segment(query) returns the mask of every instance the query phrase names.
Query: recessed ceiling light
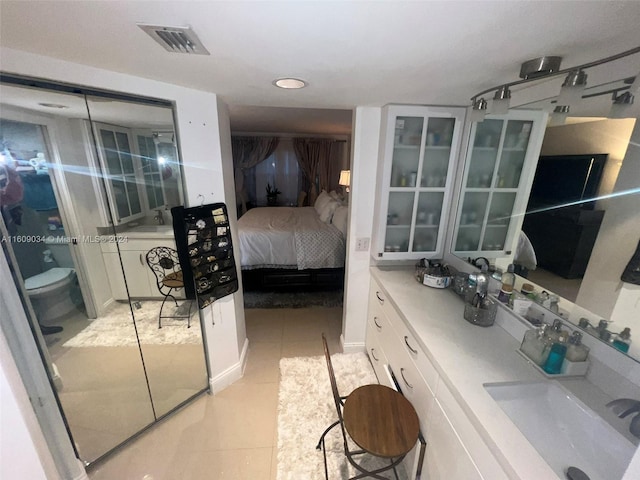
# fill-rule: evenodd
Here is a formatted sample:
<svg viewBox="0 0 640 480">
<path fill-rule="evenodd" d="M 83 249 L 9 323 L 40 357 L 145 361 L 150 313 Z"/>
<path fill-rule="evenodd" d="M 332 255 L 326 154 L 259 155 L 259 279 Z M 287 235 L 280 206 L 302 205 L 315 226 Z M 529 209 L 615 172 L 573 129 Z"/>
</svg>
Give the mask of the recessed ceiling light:
<svg viewBox="0 0 640 480">
<path fill-rule="evenodd" d="M 299 89 L 303 88 L 307 86 L 307 82 L 299 79 L 293 78 L 281 78 L 274 81 L 273 84 L 279 88 L 288 89 Z"/>
<path fill-rule="evenodd" d="M 68 106 L 59 104 L 51 103 L 39 103 L 39 105 L 47 108 L 62 109 L 70 108 Z"/>
</svg>

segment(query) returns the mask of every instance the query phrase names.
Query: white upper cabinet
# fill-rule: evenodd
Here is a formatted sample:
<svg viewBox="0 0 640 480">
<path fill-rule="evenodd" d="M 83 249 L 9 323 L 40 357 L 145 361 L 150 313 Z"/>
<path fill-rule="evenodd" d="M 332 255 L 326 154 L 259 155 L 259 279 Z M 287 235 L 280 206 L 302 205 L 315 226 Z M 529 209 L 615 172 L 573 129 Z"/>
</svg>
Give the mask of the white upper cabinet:
<svg viewBox="0 0 640 480">
<path fill-rule="evenodd" d="M 458 158 L 465 112 L 465 108 L 452 107 L 388 106 L 383 109 L 380 152 L 377 176 L 377 190 L 372 254 L 375 258 L 389 260 L 432 258 L 441 258 L 443 254 L 448 217 L 455 173 L 456 158 Z"/>
<path fill-rule="evenodd" d="M 470 141 L 465 161 L 453 237 L 453 253 L 461 257 L 478 256 L 493 258 L 509 255 L 515 247 L 516 235 L 520 230 L 542 143 L 547 114 L 541 111 L 522 111 L 514 110 L 505 115 L 488 115 L 483 122 L 471 124 Z"/>
<path fill-rule="evenodd" d="M 140 178 L 139 155 L 134 154 L 132 136 L 130 130 L 114 126 L 96 123 L 98 150 L 103 170 L 107 172 L 105 184 L 107 189 L 107 194 L 116 224 L 124 223 L 141 217 L 145 215 L 144 209 L 142 187 L 143 183 Z"/>
</svg>

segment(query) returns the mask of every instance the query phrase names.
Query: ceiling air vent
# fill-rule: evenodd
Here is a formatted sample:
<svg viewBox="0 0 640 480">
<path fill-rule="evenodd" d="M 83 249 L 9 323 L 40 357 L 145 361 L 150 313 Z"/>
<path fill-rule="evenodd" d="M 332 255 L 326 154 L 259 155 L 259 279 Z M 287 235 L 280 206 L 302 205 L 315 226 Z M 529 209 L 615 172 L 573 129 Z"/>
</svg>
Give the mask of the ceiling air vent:
<svg viewBox="0 0 640 480">
<path fill-rule="evenodd" d="M 142 24 L 137 25 L 154 39 L 158 43 L 164 47 L 168 52 L 190 54 L 211 55 L 202 44 L 193 30 L 189 27 L 173 27 Z"/>
</svg>

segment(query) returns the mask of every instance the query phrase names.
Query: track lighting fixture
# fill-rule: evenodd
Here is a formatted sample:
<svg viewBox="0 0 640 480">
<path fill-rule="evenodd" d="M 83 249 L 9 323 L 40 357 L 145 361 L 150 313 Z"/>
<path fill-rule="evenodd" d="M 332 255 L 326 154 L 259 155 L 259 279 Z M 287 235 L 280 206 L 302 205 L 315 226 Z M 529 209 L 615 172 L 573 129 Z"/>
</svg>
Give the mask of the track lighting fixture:
<svg viewBox="0 0 640 480">
<path fill-rule="evenodd" d="M 473 108 L 471 114 L 471 121 L 482 121 L 486 112 L 486 102 L 482 96 L 488 93 L 495 92 L 492 105 L 492 113 L 507 113 L 509 106 L 509 100 L 511 96 L 511 87 L 560 75 L 566 75 L 560 94 L 557 100 L 557 106 L 554 115 L 565 115 L 559 118 L 563 123 L 570 106 L 574 105 L 582 98 L 612 93 L 611 90 L 583 96 L 587 78 L 586 69 L 604 64 L 632 55 L 640 53 L 640 47 L 636 47 L 627 51 L 585 64 L 560 70 L 561 57 L 551 56 L 542 57 L 524 62 L 521 66 L 520 77 L 523 79 L 492 87 L 482 91 L 471 97 Z M 626 89 L 631 95 L 631 100 L 624 100 L 621 94 L 614 98 L 621 98 L 619 103 L 623 108 L 633 102 L 632 97 L 640 88 L 640 73 L 635 79 L 630 87 L 624 87 L 616 89 L 617 93 Z"/>
<path fill-rule="evenodd" d="M 580 102 L 583 93 L 586 86 L 587 74 L 582 70 L 573 70 L 568 74 L 563 83 L 557 101 L 559 105 L 575 106 Z"/>
<path fill-rule="evenodd" d="M 487 112 L 488 105 L 486 100 L 482 97 L 477 99 L 473 99 L 472 110 L 470 116 L 470 120 L 473 122 L 482 122 Z"/>
<path fill-rule="evenodd" d="M 559 105 L 555 107 L 551 117 L 549 124 L 551 126 L 555 126 L 564 125 L 568 116 L 570 111 L 570 107 L 566 105 Z"/>
<path fill-rule="evenodd" d="M 511 95 L 511 91 L 506 85 L 497 90 L 494 96 L 492 104 L 491 113 L 496 114 L 504 114 L 508 113 L 510 103 Z"/>
<path fill-rule="evenodd" d="M 613 96 L 613 101 L 611 109 L 609 116 L 611 118 L 624 118 L 627 111 L 632 104 L 633 106 L 635 96 L 629 91 L 617 95 L 614 91 Z"/>
</svg>

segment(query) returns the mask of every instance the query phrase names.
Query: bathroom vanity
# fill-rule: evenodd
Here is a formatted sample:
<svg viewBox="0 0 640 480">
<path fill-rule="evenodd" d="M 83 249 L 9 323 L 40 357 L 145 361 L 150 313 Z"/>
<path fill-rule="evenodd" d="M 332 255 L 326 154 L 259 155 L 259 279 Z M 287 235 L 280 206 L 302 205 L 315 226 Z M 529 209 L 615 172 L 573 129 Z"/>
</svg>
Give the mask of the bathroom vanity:
<svg viewBox="0 0 640 480">
<path fill-rule="evenodd" d="M 421 476 L 432 480 L 519 479 L 523 480 L 562 479 L 567 468 L 573 466 L 586 471 L 592 480 L 621 479 L 636 446 L 596 414 L 583 421 L 593 422 L 585 426 L 572 414 L 586 411 L 584 405 L 595 409 L 612 399 L 585 378 L 558 381 L 547 379 L 517 352 L 526 326 L 503 327 L 516 318 L 505 318 L 490 327 L 478 327 L 463 320 L 463 301 L 453 291 L 427 288 L 415 281 L 412 267 L 372 267 L 366 338 L 367 352 L 381 383 L 391 384 L 386 365 L 393 373 L 402 391 L 416 408 L 426 442 L 426 453 Z M 519 420 L 541 426 L 533 410 L 523 409 L 507 413 L 509 403 L 531 394 L 531 388 L 551 392 L 546 398 L 568 398 L 570 405 L 554 404 L 549 419 L 559 418 L 558 435 L 550 430 L 542 430 L 547 439 L 553 438 L 557 445 L 548 452 Z M 579 437 L 592 436 L 597 451 L 576 452 L 571 437 L 573 429 Z M 619 444 L 619 451 L 599 457 L 599 450 L 607 450 L 605 434 Z M 502 309 L 498 317 L 510 316 Z M 564 443 L 562 435 L 569 439 Z"/>
<path fill-rule="evenodd" d="M 114 299 L 126 301 L 130 298 L 163 298 L 157 287 L 156 278 L 146 262 L 146 253 L 154 247 L 163 246 L 176 249 L 172 227 L 168 225 L 158 226 L 150 226 L 139 226 L 123 231 L 116 236 L 102 236 L 100 243 L 103 259 Z M 127 293 L 120 263 L 121 257 L 129 291 L 129 296 Z M 120 256 L 118 255 L 118 247 L 120 251 Z"/>
</svg>

